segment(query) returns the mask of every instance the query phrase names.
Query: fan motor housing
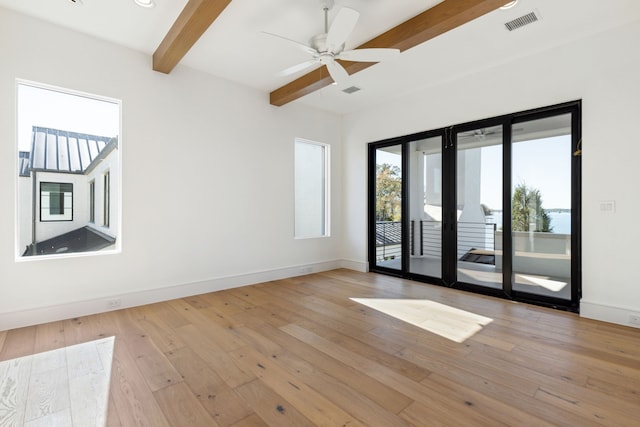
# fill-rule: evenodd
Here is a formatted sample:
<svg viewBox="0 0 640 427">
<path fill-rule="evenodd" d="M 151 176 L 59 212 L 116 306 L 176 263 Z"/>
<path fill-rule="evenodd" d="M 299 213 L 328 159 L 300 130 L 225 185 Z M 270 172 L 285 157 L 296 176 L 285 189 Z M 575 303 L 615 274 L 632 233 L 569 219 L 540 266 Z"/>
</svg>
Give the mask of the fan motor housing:
<svg viewBox="0 0 640 427">
<path fill-rule="evenodd" d="M 329 49 L 326 42 L 327 38 L 327 33 L 323 33 L 315 36 L 311 39 L 310 43 L 312 47 L 321 53 L 327 53 Z M 331 52 L 334 54 L 337 54 L 343 50 L 345 45 L 344 46 L 344 42 L 342 45 L 338 47 L 335 51 Z"/>
</svg>

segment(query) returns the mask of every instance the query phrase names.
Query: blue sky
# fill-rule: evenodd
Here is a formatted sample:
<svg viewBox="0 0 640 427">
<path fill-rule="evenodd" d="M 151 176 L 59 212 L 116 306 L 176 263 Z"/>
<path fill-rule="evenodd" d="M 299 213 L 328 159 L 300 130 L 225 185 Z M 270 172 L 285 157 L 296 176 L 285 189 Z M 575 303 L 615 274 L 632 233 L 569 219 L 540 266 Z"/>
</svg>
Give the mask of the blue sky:
<svg viewBox="0 0 640 427">
<path fill-rule="evenodd" d="M 571 205 L 571 140 L 569 135 L 519 142 L 513 144 L 512 161 L 512 188 L 521 183 L 525 183 L 530 187 L 536 188 L 540 191 L 544 208 L 562 208 L 569 209 Z M 500 146 L 493 146 L 483 148 L 482 163 L 482 180 L 481 201 L 493 209 L 501 209 L 501 172 L 502 152 Z"/>
<path fill-rule="evenodd" d="M 20 151 L 29 151 L 31 147 L 32 126 L 39 126 L 75 132 L 103 136 L 114 137 L 119 135 L 120 115 L 118 103 L 92 98 L 88 96 L 64 93 L 59 91 L 40 88 L 24 84 L 18 84 L 18 111 L 17 115 L 18 137 L 18 146 Z"/>
</svg>

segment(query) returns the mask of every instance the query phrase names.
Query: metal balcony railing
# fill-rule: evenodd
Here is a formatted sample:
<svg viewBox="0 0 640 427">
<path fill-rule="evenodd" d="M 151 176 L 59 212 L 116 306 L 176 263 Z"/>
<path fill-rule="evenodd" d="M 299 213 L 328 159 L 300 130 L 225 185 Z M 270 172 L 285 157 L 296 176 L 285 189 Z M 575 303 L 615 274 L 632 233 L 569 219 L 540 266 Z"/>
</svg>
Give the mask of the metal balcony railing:
<svg viewBox="0 0 640 427">
<path fill-rule="evenodd" d="M 419 238 L 420 248 L 419 255 L 425 256 L 442 257 L 442 222 L 438 221 L 424 221 L 420 220 L 420 240 Z"/>
<path fill-rule="evenodd" d="M 491 251 L 495 251 L 495 233 L 498 226 L 494 223 L 464 222 L 457 222 L 457 255 L 458 259 L 472 249 Z M 428 221 L 420 220 L 416 228 L 416 221 L 411 221 L 410 240 L 410 249 L 411 255 L 442 257 L 442 221 Z M 393 222 L 376 222 L 376 257 L 378 261 L 394 259 L 401 256 L 402 238 L 402 226 L 400 221 Z"/>
<path fill-rule="evenodd" d="M 463 222 L 458 222 L 457 229 L 457 257 L 460 258 L 471 249 L 477 249 L 489 251 L 494 251 L 495 247 L 495 233 L 497 225 L 493 223 Z"/>
<path fill-rule="evenodd" d="M 479 249 L 493 251 L 495 246 L 495 239 L 496 223 L 491 223 L 458 222 L 457 227 L 457 247 L 458 259 L 471 249 Z M 419 254 L 423 256 L 427 256 L 442 257 L 442 223 L 439 221 L 420 221 L 420 228 L 419 226 L 420 237 L 418 241 L 420 243 Z"/>
<path fill-rule="evenodd" d="M 401 257 L 402 227 L 401 221 L 382 221 L 380 222 L 376 222 L 376 260 L 378 261 L 389 260 Z"/>
</svg>

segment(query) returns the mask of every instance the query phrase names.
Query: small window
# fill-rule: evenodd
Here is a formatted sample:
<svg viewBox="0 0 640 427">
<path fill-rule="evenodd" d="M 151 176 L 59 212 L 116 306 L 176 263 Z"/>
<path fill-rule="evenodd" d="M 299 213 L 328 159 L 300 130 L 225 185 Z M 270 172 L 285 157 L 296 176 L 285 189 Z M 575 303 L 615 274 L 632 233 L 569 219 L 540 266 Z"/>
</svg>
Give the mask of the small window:
<svg viewBox="0 0 640 427">
<path fill-rule="evenodd" d="M 40 187 L 40 219 L 42 222 L 53 221 L 73 221 L 73 184 L 69 183 L 57 183 L 41 182 Z"/>
<path fill-rule="evenodd" d="M 110 224 L 110 173 L 108 170 L 104 175 L 104 181 L 103 194 L 104 198 L 103 203 L 104 210 L 103 215 L 103 225 L 108 228 Z"/>
<path fill-rule="evenodd" d="M 295 144 L 295 238 L 306 238 L 329 236 L 329 145 L 300 139 L 296 139 Z"/>
<path fill-rule="evenodd" d="M 95 180 L 92 180 L 89 185 L 89 222 L 94 223 L 95 223 Z"/>
</svg>

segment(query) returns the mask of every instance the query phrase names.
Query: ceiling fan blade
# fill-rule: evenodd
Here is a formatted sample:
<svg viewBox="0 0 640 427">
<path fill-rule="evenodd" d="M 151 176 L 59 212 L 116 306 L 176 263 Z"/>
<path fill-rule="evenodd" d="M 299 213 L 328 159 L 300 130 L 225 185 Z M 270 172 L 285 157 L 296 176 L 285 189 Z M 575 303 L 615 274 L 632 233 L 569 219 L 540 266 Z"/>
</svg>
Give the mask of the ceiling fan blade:
<svg viewBox="0 0 640 427">
<path fill-rule="evenodd" d="M 379 62 L 393 59 L 399 56 L 400 52 L 400 49 L 384 48 L 369 48 L 367 49 L 358 49 L 341 52 L 338 56 L 338 58 L 349 61 L 366 62 Z"/>
<path fill-rule="evenodd" d="M 336 52 L 344 43 L 355 27 L 360 14 L 354 9 L 343 7 L 339 11 L 332 24 L 328 32 L 326 42 L 328 49 L 332 52 Z"/>
<path fill-rule="evenodd" d="M 261 34 L 277 38 L 288 43 L 289 45 L 293 45 L 299 49 L 305 52 L 314 55 L 320 54 L 317 50 L 312 47 L 296 41 L 276 34 L 265 32 L 261 32 Z"/>
<path fill-rule="evenodd" d="M 348 72 L 338 63 L 334 61 L 330 61 L 326 63 L 326 65 L 329 73 L 332 78 L 337 85 L 341 85 L 346 82 L 349 76 Z"/>
<path fill-rule="evenodd" d="M 289 67 L 277 73 L 277 76 L 286 76 L 297 73 L 298 72 L 310 67 L 313 65 L 318 63 L 318 59 L 312 59 L 302 63 Z"/>
</svg>

